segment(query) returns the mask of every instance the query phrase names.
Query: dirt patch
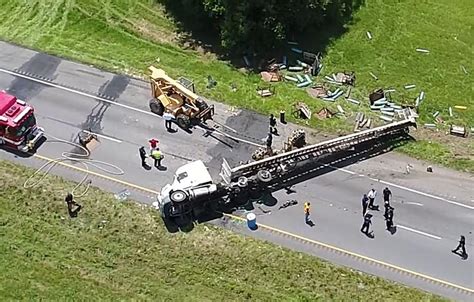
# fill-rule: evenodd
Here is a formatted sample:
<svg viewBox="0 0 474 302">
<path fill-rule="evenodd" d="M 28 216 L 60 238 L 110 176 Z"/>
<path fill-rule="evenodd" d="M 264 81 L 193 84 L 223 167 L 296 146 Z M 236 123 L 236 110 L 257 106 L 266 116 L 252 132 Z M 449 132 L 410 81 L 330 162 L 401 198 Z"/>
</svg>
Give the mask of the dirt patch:
<svg viewBox="0 0 474 302">
<path fill-rule="evenodd" d="M 156 42 L 173 44 L 177 42 L 177 36 L 173 31 L 164 30 L 144 19 L 136 20 L 130 23 L 133 27 L 133 29 L 143 36 Z"/>
<path fill-rule="evenodd" d="M 439 131 L 428 129 L 420 128 L 416 131 L 412 131 L 410 132 L 413 137 L 418 140 L 428 140 L 436 142 L 441 144 L 447 147 L 452 153 L 455 157 L 464 158 L 469 158 L 470 160 L 474 160 L 474 141 L 472 136 L 465 138 L 454 136 L 449 134 L 444 130 L 437 130 Z"/>
</svg>

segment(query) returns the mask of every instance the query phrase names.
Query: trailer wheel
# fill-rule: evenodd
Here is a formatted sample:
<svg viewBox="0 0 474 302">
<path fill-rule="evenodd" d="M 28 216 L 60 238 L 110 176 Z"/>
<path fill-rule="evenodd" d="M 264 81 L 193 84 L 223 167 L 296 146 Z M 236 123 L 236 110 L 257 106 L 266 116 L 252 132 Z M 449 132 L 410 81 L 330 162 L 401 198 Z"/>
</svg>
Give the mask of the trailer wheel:
<svg viewBox="0 0 474 302">
<path fill-rule="evenodd" d="M 170 200 L 174 203 L 180 203 L 186 200 L 188 197 L 185 191 L 181 190 L 177 190 L 170 193 Z"/>
<path fill-rule="evenodd" d="M 188 129 L 190 126 L 190 120 L 189 116 L 188 116 L 184 114 L 179 114 L 176 119 L 179 126 L 180 127 L 184 129 Z"/>
<path fill-rule="evenodd" d="M 164 112 L 164 106 L 161 101 L 155 98 L 151 98 L 149 102 L 149 106 L 152 113 L 162 116 Z"/>
<path fill-rule="evenodd" d="M 240 177 L 239 176 L 237 183 L 240 188 L 246 188 L 248 185 L 248 178 L 244 176 Z"/>
<path fill-rule="evenodd" d="M 260 182 L 265 183 L 267 183 L 271 181 L 272 179 L 271 173 L 267 170 L 259 170 L 257 174 L 257 178 Z"/>
</svg>

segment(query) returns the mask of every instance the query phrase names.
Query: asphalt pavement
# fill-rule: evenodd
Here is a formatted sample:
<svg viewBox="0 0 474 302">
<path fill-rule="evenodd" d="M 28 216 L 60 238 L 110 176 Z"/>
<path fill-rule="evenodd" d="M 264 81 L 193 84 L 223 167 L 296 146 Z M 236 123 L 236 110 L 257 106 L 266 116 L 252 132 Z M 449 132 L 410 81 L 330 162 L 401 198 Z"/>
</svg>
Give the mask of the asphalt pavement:
<svg viewBox="0 0 474 302">
<path fill-rule="evenodd" d="M 273 194 L 273 204 L 254 205 L 258 223 L 281 230 L 287 234 L 265 231 L 264 227 L 254 232 L 247 231 L 244 225 L 236 223 L 226 224 L 237 231 L 268 240 L 345 265 L 461 300 L 470 300 L 473 296 L 468 291 L 474 292 L 474 247 L 473 243 L 474 219 L 474 182 L 472 177 L 438 173 L 427 176 L 429 182 L 423 181 L 425 174 L 402 176 L 402 172 L 390 173 L 386 165 L 378 164 L 384 160 L 394 166 L 394 155 L 381 155 L 341 169 L 336 169 L 294 186 L 292 194 L 280 191 Z M 165 132 L 163 120 L 148 111 L 148 101 L 150 94 L 148 82 L 101 71 L 94 68 L 0 42 L 0 87 L 31 103 L 35 107 L 38 123 L 45 128 L 48 139 L 38 150 L 38 157 L 22 158 L 5 151 L 0 151 L 0 157 L 38 168 L 48 158 L 60 158 L 62 152 L 75 150 L 74 146 L 55 140 L 74 141 L 81 129 L 89 129 L 99 135 L 100 143 L 92 152 L 91 158 L 118 166 L 124 171 L 124 175 L 112 175 L 89 164 L 90 169 L 111 178 L 94 177 L 92 184 L 113 192 L 129 189 L 132 199 L 147 203 L 154 201 L 156 191 L 171 181 L 175 170 L 185 163 L 199 159 L 205 162 L 217 182 L 223 157 L 233 166 L 250 159 L 250 155 L 264 139 L 268 130 L 268 118 L 250 112 L 232 109 L 216 102 L 216 124 L 220 133 L 197 128 L 188 133 L 179 129 L 174 133 Z M 445 286 L 380 266 L 332 253 L 315 245 L 302 245 L 298 237 L 302 237 L 387 263 L 455 285 Z M 146 170 L 141 167 L 137 149 L 153 137 L 157 138 L 165 155 L 163 162 L 165 170 L 152 169 Z M 379 192 L 376 203 L 382 211 L 373 211 L 372 228 L 375 238 L 369 238 L 359 231 L 362 224 L 361 196 L 373 187 Z M 397 231 L 392 234 L 385 230 L 381 193 L 386 185 L 393 191 L 394 220 Z M 451 253 L 462 233 L 466 236 L 466 249 L 472 256 L 465 260 Z M 72 180 L 79 180 L 83 174 L 70 168 L 57 167 L 52 172 Z M 303 204 L 306 200 L 312 203 L 313 228 L 304 223 Z M 284 127 L 279 125 L 282 135 L 273 140 L 278 146 L 296 126 L 288 125 Z M 290 199 L 298 199 L 298 205 L 279 210 L 279 205 Z M 78 168 L 84 169 L 84 164 L 70 163 Z M 245 216 L 245 211 L 238 211 L 236 215 Z M 455 290 L 456 285 L 468 290 Z M 374 174 L 379 168 L 385 173 Z"/>
</svg>

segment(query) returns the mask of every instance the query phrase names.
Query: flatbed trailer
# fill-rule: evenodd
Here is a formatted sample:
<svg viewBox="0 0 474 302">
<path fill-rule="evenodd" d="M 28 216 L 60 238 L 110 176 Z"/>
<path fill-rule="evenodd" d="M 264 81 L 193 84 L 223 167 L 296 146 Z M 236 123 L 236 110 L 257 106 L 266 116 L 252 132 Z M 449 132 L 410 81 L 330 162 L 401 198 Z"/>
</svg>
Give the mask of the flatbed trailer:
<svg viewBox="0 0 474 302">
<path fill-rule="evenodd" d="M 416 121 L 412 116 L 407 119 L 382 126 L 318 143 L 232 168 L 228 164 L 224 158 L 220 175 L 222 180 L 216 183 L 212 179 L 203 161 L 192 162 L 177 169 L 173 182 L 163 187 L 155 203 L 167 225 L 176 226 L 195 221 L 200 215 L 213 212 L 222 207 L 231 208 L 246 204 L 249 200 L 257 198 L 266 192 L 272 192 L 288 185 L 298 183 L 300 176 L 308 172 L 311 166 L 318 163 L 318 160 L 328 155 L 343 151 L 349 151 L 358 146 L 366 144 L 373 144 L 379 141 L 400 137 L 407 135 L 411 126 L 416 127 Z"/>
</svg>

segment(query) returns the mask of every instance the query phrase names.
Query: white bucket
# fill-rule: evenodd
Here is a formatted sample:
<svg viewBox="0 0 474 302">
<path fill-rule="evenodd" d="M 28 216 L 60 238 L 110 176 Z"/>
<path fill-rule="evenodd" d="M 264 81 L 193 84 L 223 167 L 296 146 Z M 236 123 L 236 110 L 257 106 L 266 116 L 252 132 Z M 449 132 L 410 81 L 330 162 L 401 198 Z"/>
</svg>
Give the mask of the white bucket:
<svg viewBox="0 0 474 302">
<path fill-rule="evenodd" d="M 256 219 L 256 215 L 253 213 L 248 213 L 246 216 L 247 220 L 247 224 L 249 228 L 249 229 L 253 230 L 257 229 Z"/>
</svg>

